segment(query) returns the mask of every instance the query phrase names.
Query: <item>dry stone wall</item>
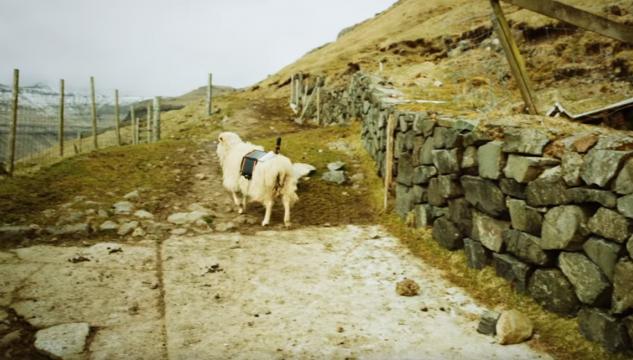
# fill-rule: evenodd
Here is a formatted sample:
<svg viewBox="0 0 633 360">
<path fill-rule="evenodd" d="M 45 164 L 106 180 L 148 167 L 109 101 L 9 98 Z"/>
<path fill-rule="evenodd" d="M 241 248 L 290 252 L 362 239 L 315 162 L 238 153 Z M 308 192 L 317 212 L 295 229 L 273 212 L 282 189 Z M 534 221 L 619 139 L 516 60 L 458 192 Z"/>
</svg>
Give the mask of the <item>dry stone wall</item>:
<svg viewBox="0 0 633 360">
<path fill-rule="evenodd" d="M 432 113 L 399 111 L 393 106 L 405 101 L 380 79 L 358 72 L 342 98 L 343 102 L 332 106 L 338 110 L 336 119 L 331 117 L 327 122 L 335 123 L 357 118 L 362 122 L 362 142 L 376 163 L 378 174 L 383 175 L 385 164 L 387 119 L 392 114 L 397 120 L 394 155 L 395 193 L 395 212 L 403 218 L 413 216 L 417 227 L 432 227 L 433 239 L 449 251 L 464 251 L 469 267 L 476 269 L 491 266 L 519 292 L 528 294 L 547 310 L 578 319 L 580 331 L 586 338 L 600 343 L 612 352 L 630 350 L 633 337 L 633 222 L 633 139 L 628 134 L 598 130 L 578 132 L 566 136 L 570 131 L 530 126 L 535 122 L 509 121 L 488 121 L 480 123 L 473 120 L 446 117 Z"/>
</svg>

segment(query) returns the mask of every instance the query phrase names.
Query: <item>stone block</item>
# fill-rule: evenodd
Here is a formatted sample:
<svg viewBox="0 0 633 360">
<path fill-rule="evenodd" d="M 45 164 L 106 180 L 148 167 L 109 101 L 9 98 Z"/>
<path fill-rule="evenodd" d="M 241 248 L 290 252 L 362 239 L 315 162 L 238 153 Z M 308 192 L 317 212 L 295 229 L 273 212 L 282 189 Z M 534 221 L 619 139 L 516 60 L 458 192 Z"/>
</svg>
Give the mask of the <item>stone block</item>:
<svg viewBox="0 0 633 360">
<path fill-rule="evenodd" d="M 553 180 L 545 179 L 537 179 L 527 184 L 526 191 L 526 199 L 528 204 L 535 207 L 560 205 L 569 203 L 569 198 L 567 194 L 567 188 L 562 179 Z"/>
<path fill-rule="evenodd" d="M 420 151 L 419 156 L 419 160 L 421 164 L 426 165 L 433 165 L 433 156 L 432 158 L 433 143 L 432 139 L 427 139 L 423 145 Z"/>
<path fill-rule="evenodd" d="M 587 211 L 576 205 L 565 205 L 550 209 L 545 215 L 542 228 L 540 245 L 544 250 L 553 249 L 567 249 L 571 250 L 578 249 L 589 235 L 586 225 L 588 218 Z"/>
<path fill-rule="evenodd" d="M 622 168 L 612 184 L 612 190 L 619 194 L 624 194 L 624 195 L 633 193 L 633 159 L 629 159 L 624 162 L 624 164 Z"/>
<path fill-rule="evenodd" d="M 547 169 L 555 166 L 560 163 L 557 159 L 540 157 L 534 157 L 515 155 L 513 154 L 508 157 L 507 163 L 503 170 L 505 177 L 513 179 L 521 183 L 527 183 L 537 178 Z"/>
<path fill-rule="evenodd" d="M 517 153 L 533 155 L 542 155 L 544 147 L 550 142 L 548 135 L 543 131 L 537 129 L 525 128 L 508 128 L 504 130 L 504 144 L 503 151 L 511 153 Z"/>
<path fill-rule="evenodd" d="M 591 261 L 588 257 L 581 253 L 562 252 L 559 256 L 559 266 L 563 273 L 574 287 L 578 299 L 585 304 L 599 306 L 607 304 L 608 302 L 609 291 L 611 286 L 607 279 L 598 266 Z"/>
<path fill-rule="evenodd" d="M 444 149 L 436 150 L 432 151 L 433 164 L 437 169 L 440 174 L 449 174 L 458 173 L 460 169 L 460 155 L 458 149 L 454 148 L 449 150 Z"/>
<path fill-rule="evenodd" d="M 483 178 L 497 180 L 501 175 L 501 171 L 505 163 L 505 154 L 502 152 L 503 142 L 499 141 L 492 141 L 478 148 L 477 153 L 477 157 L 479 176 Z"/>
<path fill-rule="evenodd" d="M 630 339 L 628 337 L 626 328 L 622 320 L 613 317 L 603 310 L 595 308 L 583 308 L 578 315 L 578 321 L 581 334 L 586 338 L 591 341 L 599 343 L 611 352 L 619 352 L 631 349 Z"/>
<path fill-rule="evenodd" d="M 491 251 L 484 247 L 479 241 L 468 238 L 464 238 L 464 250 L 467 262 L 468 267 L 475 269 L 482 269 L 490 263 L 491 259 Z"/>
<path fill-rule="evenodd" d="M 526 185 L 520 183 L 513 179 L 503 178 L 499 180 L 499 187 L 503 193 L 514 198 L 522 199 L 526 199 Z"/>
<path fill-rule="evenodd" d="M 448 201 L 448 215 L 450 220 L 456 224 L 463 234 L 470 235 L 472 228 L 472 210 L 469 205 L 465 198 L 460 198 L 452 199 Z"/>
<path fill-rule="evenodd" d="M 510 213 L 511 222 L 513 228 L 536 236 L 540 236 L 543 219 L 543 216 L 539 210 L 527 205 L 527 203 L 523 200 L 507 198 L 506 203 Z"/>
<path fill-rule="evenodd" d="M 503 245 L 503 235 L 504 231 L 510 228 L 510 223 L 506 221 L 496 219 L 474 210 L 473 215 L 473 226 L 471 234 L 474 239 L 479 241 L 487 248 L 495 252 L 500 252 Z"/>
<path fill-rule="evenodd" d="M 414 211 L 415 209 L 416 228 L 423 228 L 432 225 L 434 219 L 432 210 L 432 206 L 427 204 L 421 204 L 415 206 Z"/>
<path fill-rule="evenodd" d="M 590 203 L 596 203 L 608 208 L 615 208 L 617 204 L 617 199 L 616 195 L 609 191 L 603 190 L 579 187 L 574 188 L 567 189 L 567 196 L 570 202 L 575 204 Z"/>
<path fill-rule="evenodd" d="M 617 262 L 614 271 L 614 280 L 613 278 L 614 287 L 612 299 L 612 311 L 619 314 L 626 312 L 633 307 L 633 262 L 630 258 L 624 257 Z"/>
<path fill-rule="evenodd" d="M 567 152 L 562 155 L 561 163 L 562 177 L 566 184 L 570 186 L 578 186 L 582 184 L 582 180 L 580 174 L 581 168 L 583 164 L 583 156 L 575 152 Z"/>
<path fill-rule="evenodd" d="M 496 184 L 492 181 L 472 176 L 465 175 L 461 177 L 461 183 L 467 201 L 476 208 L 493 216 L 499 216 L 507 211 L 504 195 Z"/>
<path fill-rule="evenodd" d="M 514 229 L 510 229 L 503 232 L 503 239 L 507 251 L 523 261 L 534 264 L 544 266 L 549 264 L 552 260 L 550 254 L 542 250 L 539 244 L 540 239 L 532 235 Z"/>
<path fill-rule="evenodd" d="M 461 146 L 462 142 L 461 136 L 457 130 L 451 128 L 439 127 L 435 127 L 433 134 L 433 145 L 435 149 L 448 149 L 457 147 Z"/>
<path fill-rule="evenodd" d="M 596 237 L 590 237 L 583 245 L 583 250 L 587 255 L 602 271 L 609 280 L 613 283 L 613 280 L 615 265 L 622 250 L 622 246 L 618 244 Z"/>
<path fill-rule="evenodd" d="M 414 170 L 413 163 L 411 157 L 408 153 L 402 153 L 398 160 L 396 181 L 403 185 L 411 186 L 413 183 L 413 178 Z"/>
<path fill-rule="evenodd" d="M 493 253 L 493 264 L 497 275 L 505 279 L 512 284 L 516 291 L 523 293 L 527 292 L 529 277 L 531 271 L 531 267 L 508 254 L 503 254 Z"/>
<path fill-rule="evenodd" d="M 449 250 L 456 250 L 462 248 L 463 246 L 462 234 L 458 227 L 446 217 L 440 217 L 434 222 L 433 227 L 432 234 L 434 239 L 443 247 Z"/>
<path fill-rule="evenodd" d="M 437 175 L 437 169 L 433 166 L 423 166 L 425 165 L 414 168 L 412 182 L 415 184 L 427 184 L 431 178 Z"/>
<path fill-rule="evenodd" d="M 633 152 L 629 151 L 603 150 L 593 149 L 585 156 L 584 162 L 581 168 L 581 177 L 587 185 L 597 185 L 604 188 L 616 175 L 621 163 L 629 157 Z"/>
<path fill-rule="evenodd" d="M 478 167 L 478 151 L 476 147 L 474 146 L 469 146 L 464 149 L 464 152 L 462 156 L 461 168 L 465 169 L 469 169 Z"/>
<path fill-rule="evenodd" d="M 588 223 L 588 229 L 593 233 L 608 239 L 614 240 L 620 243 L 625 243 L 631 232 L 631 225 L 630 220 L 617 212 L 606 208 L 600 208 L 591 218 Z"/>
<path fill-rule="evenodd" d="M 561 271 L 557 269 L 537 269 L 529 280 L 528 289 L 529 293 L 543 308 L 556 313 L 564 315 L 575 315 L 580 307 L 580 303 L 575 293 L 574 288 Z"/>
<path fill-rule="evenodd" d="M 400 184 L 396 184 L 396 199 L 395 210 L 398 215 L 403 219 L 407 216 L 408 212 L 412 210 L 415 203 L 413 196 L 414 195 L 410 187 L 405 186 Z"/>
<path fill-rule="evenodd" d="M 463 191 L 455 176 L 447 175 L 440 175 L 440 176 L 433 178 L 429 181 L 428 194 L 428 201 L 431 205 L 440 206 L 446 205 L 446 200 L 449 199 L 458 197 L 462 195 Z"/>
<path fill-rule="evenodd" d="M 489 311 L 487 310 L 482 313 L 477 329 L 477 332 L 486 335 L 492 336 L 496 335 L 496 325 L 498 320 L 500 316 L 500 313 L 493 311 Z"/>
<path fill-rule="evenodd" d="M 631 194 L 619 198 L 617 201 L 617 210 L 622 214 L 628 218 L 633 218 L 633 194 Z"/>
</svg>

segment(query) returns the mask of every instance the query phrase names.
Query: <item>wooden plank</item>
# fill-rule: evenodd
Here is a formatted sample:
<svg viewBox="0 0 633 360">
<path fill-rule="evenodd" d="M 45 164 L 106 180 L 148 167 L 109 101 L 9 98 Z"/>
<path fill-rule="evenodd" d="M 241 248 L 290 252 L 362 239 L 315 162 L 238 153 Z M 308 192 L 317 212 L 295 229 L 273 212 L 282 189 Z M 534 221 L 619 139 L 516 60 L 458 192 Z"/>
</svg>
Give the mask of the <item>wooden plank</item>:
<svg viewBox="0 0 633 360">
<path fill-rule="evenodd" d="M 618 40 L 629 43 L 633 43 L 633 26 L 622 24 L 594 14 L 554 0 L 502 0 L 508 3 L 548 16 L 590 31 Z"/>
<path fill-rule="evenodd" d="M 12 100 L 11 104 L 12 112 L 10 132 L 10 136 L 8 144 L 9 149 L 7 169 L 9 176 L 13 175 L 15 164 L 16 142 L 17 131 L 18 113 L 19 85 L 19 69 L 14 69 L 13 76 L 13 85 Z"/>
<path fill-rule="evenodd" d="M 65 132 L 64 125 L 64 104 L 65 88 L 64 79 L 60 79 L 60 92 L 59 115 L 59 151 L 60 157 L 64 157 L 64 130 Z"/>
<path fill-rule="evenodd" d="M 534 99 L 525 67 L 523 59 L 513 38 L 508 24 L 506 20 L 498 0 L 490 0 L 491 5 L 494 17 L 493 22 L 512 72 L 517 83 L 527 109 L 530 114 L 537 115 L 538 113 L 533 99 Z"/>
<path fill-rule="evenodd" d="M 387 126 L 387 139 L 385 159 L 384 189 L 384 210 L 387 211 L 388 203 L 389 191 L 391 184 L 393 176 L 393 169 L 394 147 L 394 134 L 396 126 L 396 119 L 394 115 L 390 114 L 388 119 Z"/>
<path fill-rule="evenodd" d="M 93 143 L 95 151 L 97 148 L 98 150 L 97 120 L 96 107 L 95 88 L 95 84 L 94 77 L 90 77 L 91 100 L 91 105 L 92 127 Z"/>
<path fill-rule="evenodd" d="M 119 97 L 119 93 L 118 89 L 115 89 L 115 129 L 117 141 L 117 145 L 121 147 L 121 142 L 120 123 L 120 114 Z"/>
</svg>

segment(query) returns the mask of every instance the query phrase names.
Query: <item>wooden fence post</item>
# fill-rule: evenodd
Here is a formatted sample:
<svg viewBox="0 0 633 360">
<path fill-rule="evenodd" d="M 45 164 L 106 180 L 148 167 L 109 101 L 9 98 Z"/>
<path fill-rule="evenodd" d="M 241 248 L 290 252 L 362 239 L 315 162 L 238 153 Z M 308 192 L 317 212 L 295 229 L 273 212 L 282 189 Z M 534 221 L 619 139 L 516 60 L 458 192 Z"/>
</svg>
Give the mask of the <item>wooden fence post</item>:
<svg viewBox="0 0 633 360">
<path fill-rule="evenodd" d="M 160 129 L 161 124 L 160 123 L 160 96 L 159 98 L 158 96 L 154 98 L 153 103 L 154 124 L 154 129 L 153 133 L 154 141 L 159 141 L 161 136 Z"/>
<path fill-rule="evenodd" d="M 115 129 L 117 141 L 117 145 L 121 147 L 121 142 L 120 123 L 120 116 L 119 97 L 119 93 L 118 89 L 115 89 Z"/>
<path fill-rule="evenodd" d="M 65 132 L 64 125 L 64 106 L 65 86 L 64 79 L 60 79 L 60 92 L 59 115 L 59 151 L 60 157 L 64 157 L 64 130 Z"/>
<path fill-rule="evenodd" d="M 290 98 L 289 102 L 292 106 L 294 102 L 294 88 L 295 84 L 294 79 L 294 73 L 290 78 Z"/>
<path fill-rule="evenodd" d="M 96 105 L 95 90 L 95 86 L 94 77 L 90 77 L 91 99 L 91 106 L 92 126 L 93 140 L 94 150 L 98 149 L 97 128 L 97 122 Z"/>
<path fill-rule="evenodd" d="M 151 124 L 151 104 L 152 103 L 148 102 L 146 111 L 147 125 L 146 123 L 147 139 L 147 140 L 148 145 L 151 141 L 151 135 L 152 131 Z"/>
<path fill-rule="evenodd" d="M 387 140 L 385 160 L 384 187 L 384 210 L 387 210 L 388 204 L 389 190 L 393 175 L 393 169 L 394 133 L 396 125 L 396 119 L 394 115 L 390 114 L 388 119 L 387 126 Z"/>
<path fill-rule="evenodd" d="M 321 103 L 320 93 L 321 91 L 321 87 L 319 84 L 316 89 L 316 111 L 317 125 L 321 125 L 320 117 Z"/>
<path fill-rule="evenodd" d="M 137 135 L 136 133 L 137 129 L 136 124 L 136 120 L 134 106 L 132 106 L 134 105 L 130 106 L 130 112 L 131 122 L 130 122 L 132 130 L 132 143 L 133 145 L 137 143 Z"/>
<path fill-rule="evenodd" d="M 18 109 L 19 87 L 19 69 L 14 69 L 13 76 L 13 89 L 11 106 L 12 108 L 12 116 L 11 121 L 10 136 L 8 144 L 8 155 L 9 155 L 7 167 L 8 173 L 11 177 L 13 174 L 15 163 L 16 138 L 17 134 Z"/>
<path fill-rule="evenodd" d="M 207 113 L 209 116 L 212 115 L 212 73 L 209 73 L 208 76 L 207 96 Z"/>
</svg>

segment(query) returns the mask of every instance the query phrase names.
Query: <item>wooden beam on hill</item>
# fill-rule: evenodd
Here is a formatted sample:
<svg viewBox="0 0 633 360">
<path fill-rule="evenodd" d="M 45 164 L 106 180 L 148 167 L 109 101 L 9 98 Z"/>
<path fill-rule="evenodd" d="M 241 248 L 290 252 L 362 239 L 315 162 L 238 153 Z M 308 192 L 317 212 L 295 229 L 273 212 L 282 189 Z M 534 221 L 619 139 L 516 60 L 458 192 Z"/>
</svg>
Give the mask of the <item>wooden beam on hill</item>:
<svg viewBox="0 0 633 360">
<path fill-rule="evenodd" d="M 633 43 L 633 28 L 632 26 L 616 22 L 583 10 L 552 0 L 503 0 L 503 1 L 541 14 L 576 26 L 614 39 L 629 43 Z"/>
<path fill-rule="evenodd" d="M 493 23 L 505 53 L 514 77 L 518 84 L 519 88 L 527 109 L 530 114 L 534 115 L 538 114 L 533 98 L 533 96 L 525 67 L 525 63 L 513 38 L 510 29 L 498 0 L 490 0 L 494 18 Z"/>
</svg>

